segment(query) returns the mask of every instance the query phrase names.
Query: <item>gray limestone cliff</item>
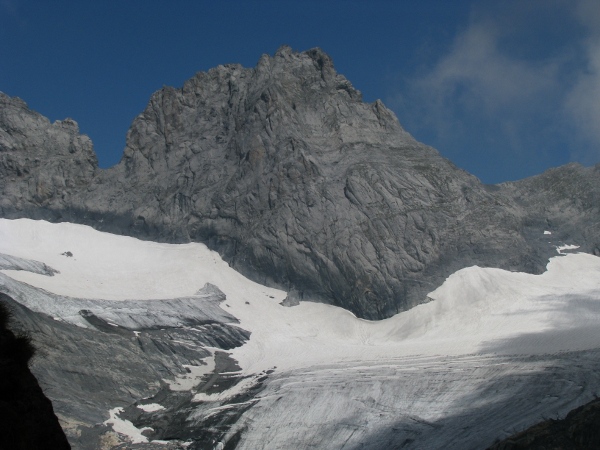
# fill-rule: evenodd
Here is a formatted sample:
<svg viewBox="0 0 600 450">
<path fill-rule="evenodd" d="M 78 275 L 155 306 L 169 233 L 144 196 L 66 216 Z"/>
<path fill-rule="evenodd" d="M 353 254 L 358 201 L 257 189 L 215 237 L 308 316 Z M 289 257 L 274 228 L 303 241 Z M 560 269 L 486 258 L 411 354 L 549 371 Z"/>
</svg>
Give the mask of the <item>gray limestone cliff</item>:
<svg viewBox="0 0 600 450">
<path fill-rule="evenodd" d="M 453 271 L 474 264 L 540 273 L 561 243 L 572 243 L 591 253 L 600 246 L 599 219 L 598 168 L 565 167 L 527 181 L 489 187 L 439 155 L 437 151 L 416 141 L 402 128 L 394 114 L 379 101 L 368 105 L 347 79 L 335 71 L 330 57 L 317 48 L 299 54 L 284 46 L 273 57 L 264 55 L 253 69 L 230 64 L 196 74 L 180 88 L 165 87 L 154 94 L 145 110 L 132 122 L 121 163 L 107 170 L 98 170 L 91 143 L 70 120 L 50 124 L 45 118 L 29 110 L 22 101 L 0 95 L 0 216 L 77 221 L 108 231 L 168 242 L 199 241 L 216 250 L 239 271 L 260 282 L 291 290 L 293 298 L 323 301 L 344 307 L 365 318 L 380 319 L 420 303 Z M 543 232 L 552 228 L 551 239 Z"/>
<path fill-rule="evenodd" d="M 97 168 L 97 161 L 91 141 L 87 136 L 80 134 L 77 123 L 71 119 L 51 123 L 47 118 L 29 109 L 20 98 L 12 98 L 0 92 L 0 210 L 3 216 L 7 217 L 27 211 L 35 216 L 34 210 L 61 209 L 71 194 L 88 186 Z"/>
</svg>

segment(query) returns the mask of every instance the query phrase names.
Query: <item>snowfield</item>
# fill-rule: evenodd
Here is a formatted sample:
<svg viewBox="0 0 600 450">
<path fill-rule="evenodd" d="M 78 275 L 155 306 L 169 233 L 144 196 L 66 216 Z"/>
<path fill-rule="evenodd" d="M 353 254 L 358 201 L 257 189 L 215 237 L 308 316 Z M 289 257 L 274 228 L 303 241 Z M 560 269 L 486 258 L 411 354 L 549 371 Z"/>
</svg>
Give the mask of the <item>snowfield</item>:
<svg viewBox="0 0 600 450">
<path fill-rule="evenodd" d="M 452 448 L 478 448 L 547 416 L 562 414 L 600 392 L 596 352 L 600 347 L 600 258 L 584 253 L 562 254 L 576 245 L 562 246 L 540 276 L 491 268 L 469 267 L 456 272 L 428 296 L 434 300 L 380 322 L 363 321 L 342 308 L 305 301 L 294 307 L 281 306 L 287 292 L 255 284 L 229 267 L 218 254 L 197 243 L 179 245 L 161 244 L 98 232 L 90 227 L 66 223 L 52 224 L 42 221 L 0 219 L 0 254 L 37 261 L 58 272 L 51 276 L 24 270 L 2 270 L 12 279 L 52 293 L 79 299 L 128 300 L 161 300 L 192 296 L 210 282 L 227 295 L 220 307 L 239 320 L 238 326 L 252 333 L 248 343 L 229 351 L 246 376 L 274 369 L 256 405 L 245 412 L 236 429 L 246 427 L 238 448 L 302 448 L 378 448 L 405 443 L 408 448 L 432 448 L 446 444 Z M 71 316 L 57 317 L 57 310 L 39 304 L 38 309 L 68 323 Z M 218 395 L 232 395 L 244 389 L 243 382 Z M 117 409 L 107 412 L 107 423 L 117 424 Z M 144 442 L 142 434 L 134 434 L 136 442 Z M 565 375 L 548 378 L 551 371 Z M 210 396 L 198 393 L 197 401 Z"/>
</svg>

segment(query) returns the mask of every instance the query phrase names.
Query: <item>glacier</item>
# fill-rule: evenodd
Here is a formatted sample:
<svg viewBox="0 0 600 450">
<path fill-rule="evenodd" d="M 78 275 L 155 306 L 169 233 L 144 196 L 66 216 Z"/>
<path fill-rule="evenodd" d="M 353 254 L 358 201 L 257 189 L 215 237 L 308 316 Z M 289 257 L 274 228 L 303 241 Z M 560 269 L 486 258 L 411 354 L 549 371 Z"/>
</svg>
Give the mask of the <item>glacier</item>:
<svg viewBox="0 0 600 450">
<path fill-rule="evenodd" d="M 289 293 L 247 280 L 202 243 L 164 244 L 100 232 L 88 226 L 21 219 L 0 219 L 0 290 L 36 315 L 27 329 L 35 337 L 35 321 L 43 319 L 45 333 L 83 333 L 92 349 L 94 339 L 104 339 L 112 352 L 99 367 L 87 367 L 76 376 L 89 384 L 104 369 L 122 385 L 116 390 L 111 381 L 99 386 L 86 407 L 60 397 L 74 378 L 61 378 L 60 352 L 78 352 L 77 346 L 49 349 L 35 361 L 32 370 L 46 389 L 75 449 L 126 445 L 130 448 L 297 448 L 481 448 L 543 419 L 561 417 L 570 410 L 598 396 L 600 386 L 600 257 L 575 252 L 576 244 L 564 242 L 541 276 L 475 266 L 458 270 L 428 296 L 429 301 L 382 321 L 366 321 L 339 307 L 304 300 L 292 308 L 281 305 Z"/>
</svg>

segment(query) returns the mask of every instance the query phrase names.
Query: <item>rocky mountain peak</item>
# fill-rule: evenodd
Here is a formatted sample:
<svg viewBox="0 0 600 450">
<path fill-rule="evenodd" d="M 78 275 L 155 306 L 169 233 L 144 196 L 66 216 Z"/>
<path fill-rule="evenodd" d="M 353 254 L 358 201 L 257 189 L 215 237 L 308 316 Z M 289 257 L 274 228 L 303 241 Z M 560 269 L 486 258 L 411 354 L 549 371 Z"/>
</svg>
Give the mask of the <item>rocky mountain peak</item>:
<svg viewBox="0 0 600 450">
<path fill-rule="evenodd" d="M 331 58 L 319 48 L 297 53 L 284 45 L 273 56 L 263 55 L 253 69 L 232 64 L 197 73 L 180 88 L 165 87 L 153 94 L 146 108 L 132 123 L 121 163 L 109 170 L 97 170 L 90 139 L 78 134 L 75 122 L 64 121 L 53 125 L 19 101 L 0 97 L 0 143 L 14 161 L 19 154 L 19 172 L 15 162 L 4 162 L 2 216 L 17 215 L 83 222 L 108 231 L 173 242 L 200 241 L 221 253 L 236 269 L 258 281 L 289 289 L 297 299 L 317 300 L 338 304 L 365 318 L 382 318 L 425 301 L 427 295 L 451 273 L 470 264 L 540 272 L 555 249 L 542 235 L 550 220 L 556 229 L 581 212 L 586 218 L 597 213 L 574 201 L 570 219 L 547 207 L 542 192 L 534 195 L 532 185 L 557 189 L 554 181 L 489 188 L 410 136 L 383 102 L 364 103 L 358 90 L 342 75 L 336 73 Z M 597 231 L 576 234 L 583 249 L 594 249 L 600 242 Z M 58 161 L 38 168 L 31 160 Z M 582 178 L 574 171 L 573 183 Z"/>
</svg>

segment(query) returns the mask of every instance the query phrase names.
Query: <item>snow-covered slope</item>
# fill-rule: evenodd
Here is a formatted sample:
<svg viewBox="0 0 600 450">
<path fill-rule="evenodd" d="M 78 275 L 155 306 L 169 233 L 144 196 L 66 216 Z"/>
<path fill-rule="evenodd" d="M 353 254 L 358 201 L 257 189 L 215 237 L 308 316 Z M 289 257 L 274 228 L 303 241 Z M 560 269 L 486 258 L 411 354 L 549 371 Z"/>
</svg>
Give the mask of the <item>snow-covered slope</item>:
<svg viewBox="0 0 600 450">
<path fill-rule="evenodd" d="M 201 244 L 161 244 L 98 232 L 89 227 L 65 223 L 57 224 L 23 219 L 14 221 L 0 220 L 0 253 L 43 262 L 59 272 L 52 277 L 27 271 L 3 271 L 13 278 L 56 294 L 83 299 L 136 300 L 168 299 L 193 295 L 208 282 L 217 286 L 227 295 L 225 310 L 239 319 L 241 327 L 254 333 L 250 342 L 236 351 L 236 357 L 247 371 L 259 371 L 276 365 L 280 368 L 293 368 L 336 360 L 352 360 L 385 356 L 466 354 L 492 349 L 510 353 L 542 353 L 600 347 L 600 334 L 589 333 L 588 327 L 600 326 L 600 258 L 587 254 L 572 254 L 553 258 L 548 265 L 548 271 L 541 275 L 508 272 L 499 269 L 470 267 L 453 274 L 444 284 L 429 295 L 434 300 L 386 320 L 374 322 L 358 319 L 343 309 L 319 303 L 304 302 L 293 308 L 280 306 L 287 293 L 253 283 L 230 268 L 218 255 Z M 531 334 L 551 336 L 560 329 L 561 342 L 540 337 L 535 345 L 510 347 L 509 340 Z"/>
<path fill-rule="evenodd" d="M 260 285 L 241 276 L 202 244 L 161 244 L 101 233 L 89 227 L 65 223 L 55 224 L 40 221 L 0 219 L 0 253 L 17 259 L 37 261 L 58 272 L 51 276 L 30 269 L 1 271 L 14 280 L 62 297 L 117 301 L 146 301 L 149 311 L 163 300 L 192 297 L 209 282 L 227 295 L 219 307 L 240 321 L 237 326 L 252 333 L 248 342 L 230 351 L 244 377 L 272 371 L 254 405 L 220 437 L 239 439 L 238 448 L 292 448 L 340 448 L 400 444 L 419 448 L 454 441 L 455 448 L 481 447 L 517 427 L 526 426 L 542 417 L 558 414 L 600 392 L 600 380 L 593 355 L 600 347 L 600 258 L 582 253 L 555 256 L 542 275 L 514 273 L 492 268 L 469 267 L 455 273 L 429 295 L 432 301 L 380 322 L 369 322 L 337 307 L 307 301 L 291 308 L 280 305 L 287 293 Z M 195 393 L 194 402 L 221 401 L 250 387 L 253 383 L 243 381 L 218 393 Z M 63 316 L 49 303 L 37 302 L 33 308 L 66 322 L 83 324 L 70 313 Z M 498 414 L 497 408 L 512 395 L 525 396 L 522 408 L 512 414 Z M 583 384 L 551 382 L 551 371 L 566 371 Z M 507 385 L 511 377 L 522 381 Z M 556 399 L 545 398 L 556 390 Z M 461 426 L 462 434 L 451 429 Z"/>
</svg>

